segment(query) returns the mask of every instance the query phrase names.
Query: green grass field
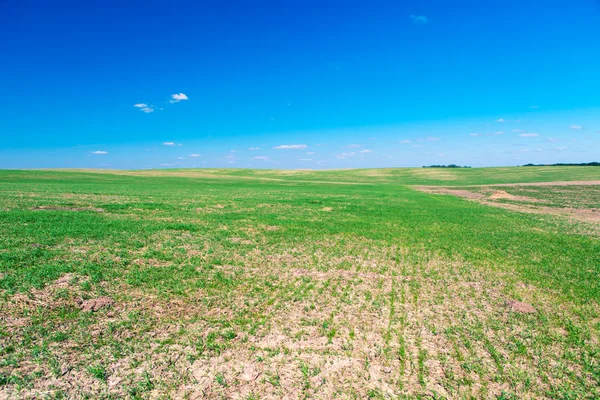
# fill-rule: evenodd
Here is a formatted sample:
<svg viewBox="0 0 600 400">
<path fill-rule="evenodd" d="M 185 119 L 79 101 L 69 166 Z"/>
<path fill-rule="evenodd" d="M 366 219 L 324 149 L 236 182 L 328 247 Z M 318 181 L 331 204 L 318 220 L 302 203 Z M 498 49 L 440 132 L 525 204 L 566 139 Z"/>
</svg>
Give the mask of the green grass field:
<svg viewBox="0 0 600 400">
<path fill-rule="evenodd" d="M 0 398 L 238 398 L 242 399 L 309 398 L 551 398 L 572 399 L 600 397 L 600 226 L 594 219 L 600 203 L 600 169 L 593 167 L 525 167 L 452 170 L 408 169 L 312 171 L 235 170 L 86 171 L 0 171 Z M 459 186 L 487 197 L 490 190 L 476 185 L 582 180 L 575 186 L 495 186 L 521 198 L 498 201 L 497 207 L 459 197 L 418 191 L 415 186 Z M 506 305 L 513 299 L 533 305 L 535 313 L 520 313 Z M 545 202 L 536 212 L 521 212 L 517 203 L 529 200 Z M 92 299 L 105 298 L 107 305 L 88 312 Z"/>
</svg>

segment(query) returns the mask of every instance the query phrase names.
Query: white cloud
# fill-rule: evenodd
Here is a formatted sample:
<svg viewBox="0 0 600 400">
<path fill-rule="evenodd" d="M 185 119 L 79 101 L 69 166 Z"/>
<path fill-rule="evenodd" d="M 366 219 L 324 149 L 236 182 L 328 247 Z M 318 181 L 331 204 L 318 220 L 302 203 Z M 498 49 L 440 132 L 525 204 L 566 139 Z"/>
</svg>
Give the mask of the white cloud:
<svg viewBox="0 0 600 400">
<path fill-rule="evenodd" d="M 104 155 L 109 153 L 107 151 L 103 151 L 99 150 L 97 151 L 90 152 L 92 153 L 90 154 L 99 155 Z"/>
<path fill-rule="evenodd" d="M 316 153 L 312 152 L 307 152 L 305 154 L 309 155 L 313 155 Z"/>
<path fill-rule="evenodd" d="M 260 148 L 258 147 L 250 147 L 249 150 L 252 151 L 260 150 Z"/>
<path fill-rule="evenodd" d="M 173 142 L 163 142 L 163 145 L 166 146 L 175 146 L 175 143 Z"/>
<path fill-rule="evenodd" d="M 343 159 L 348 157 L 352 157 L 356 155 L 356 153 L 354 152 L 350 152 L 348 153 L 342 153 L 337 155 L 336 158 L 339 159 Z"/>
<path fill-rule="evenodd" d="M 351 144 L 345 147 L 348 148 L 359 148 L 363 146 L 359 144 Z"/>
<path fill-rule="evenodd" d="M 519 135 L 521 137 L 537 137 L 540 135 L 536 133 L 524 133 Z"/>
<path fill-rule="evenodd" d="M 546 141 L 553 142 L 558 142 L 558 140 L 554 138 L 550 138 Z"/>
<path fill-rule="evenodd" d="M 297 160 L 302 161 L 312 161 L 312 159 L 310 158 L 300 158 Z"/>
<path fill-rule="evenodd" d="M 427 137 L 422 140 L 429 141 L 439 141 L 440 139 L 441 138 L 433 137 Z"/>
<path fill-rule="evenodd" d="M 164 163 L 160 164 L 160 166 L 173 166 L 174 164 L 167 163 Z"/>
<path fill-rule="evenodd" d="M 182 160 L 186 158 L 187 157 L 177 157 L 178 160 Z"/>
<path fill-rule="evenodd" d="M 405 144 L 408 144 L 412 142 L 411 140 L 404 140 L 399 143 Z"/>
<path fill-rule="evenodd" d="M 524 132 L 524 130 L 520 129 L 513 129 L 512 132 L 515 133 L 519 133 Z"/>
<path fill-rule="evenodd" d="M 570 128 L 574 130 L 580 130 L 584 128 L 580 125 L 572 125 Z"/>
<path fill-rule="evenodd" d="M 469 135 L 474 137 L 481 136 L 481 134 L 477 133 L 470 133 Z"/>
<path fill-rule="evenodd" d="M 187 100 L 189 99 L 188 96 L 183 93 L 179 93 L 171 95 L 171 98 L 170 103 L 177 103 L 181 101 Z"/>
<path fill-rule="evenodd" d="M 506 121 L 502 118 L 500 118 L 495 121 L 501 123 L 502 123 Z"/>
<path fill-rule="evenodd" d="M 307 147 L 307 145 L 303 144 L 294 144 L 292 145 L 282 145 L 274 147 L 272 148 L 277 149 L 306 149 Z"/>
<path fill-rule="evenodd" d="M 267 161 L 269 161 L 269 157 L 265 156 L 256 156 L 251 159 L 253 159 Z"/>
<path fill-rule="evenodd" d="M 498 131 L 498 132 L 493 133 L 496 135 L 503 135 L 506 133 L 502 131 Z"/>
<path fill-rule="evenodd" d="M 149 105 L 145 103 L 139 103 L 132 105 L 137 108 L 142 112 L 147 113 L 151 113 L 155 111 L 155 107 L 153 105 Z"/>
<path fill-rule="evenodd" d="M 428 21 L 428 17 L 421 15 L 411 15 L 410 17 L 415 24 L 426 24 Z"/>
<path fill-rule="evenodd" d="M 372 153 L 373 151 L 369 149 L 364 149 L 366 150 L 361 150 L 360 153 Z"/>
<path fill-rule="evenodd" d="M 193 153 L 195 154 L 190 154 L 189 157 L 202 157 L 200 156 L 202 155 L 198 154 Z"/>
</svg>

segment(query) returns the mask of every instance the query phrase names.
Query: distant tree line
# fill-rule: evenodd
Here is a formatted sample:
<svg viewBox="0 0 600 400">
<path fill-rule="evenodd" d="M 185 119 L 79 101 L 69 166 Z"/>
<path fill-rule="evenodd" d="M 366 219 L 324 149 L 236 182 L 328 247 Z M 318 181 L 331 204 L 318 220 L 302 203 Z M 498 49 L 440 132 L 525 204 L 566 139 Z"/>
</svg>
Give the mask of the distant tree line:
<svg viewBox="0 0 600 400">
<path fill-rule="evenodd" d="M 471 168 L 471 166 L 460 166 L 453 164 L 449 164 L 451 165 L 434 165 L 424 166 L 421 168 Z"/>
<path fill-rule="evenodd" d="M 545 164 L 535 164 L 531 163 L 523 165 L 524 167 L 535 166 L 600 166 L 600 162 L 591 162 L 587 163 L 565 163 Z"/>
</svg>

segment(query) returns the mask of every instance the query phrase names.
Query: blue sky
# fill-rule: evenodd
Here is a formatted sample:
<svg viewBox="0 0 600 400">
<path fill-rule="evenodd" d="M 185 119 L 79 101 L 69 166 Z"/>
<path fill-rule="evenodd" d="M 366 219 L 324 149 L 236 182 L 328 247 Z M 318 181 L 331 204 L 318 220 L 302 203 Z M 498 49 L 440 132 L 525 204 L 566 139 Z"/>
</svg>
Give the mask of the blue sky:
<svg viewBox="0 0 600 400">
<path fill-rule="evenodd" d="M 532 1 L 352 1 L 162 1 L 0 0 L 0 137 L 0 168 L 171 168 L 180 167 L 329 168 L 416 166 L 451 163 L 476 166 L 515 165 L 526 163 L 583 162 L 600 160 L 600 4 L 597 0 Z"/>
</svg>

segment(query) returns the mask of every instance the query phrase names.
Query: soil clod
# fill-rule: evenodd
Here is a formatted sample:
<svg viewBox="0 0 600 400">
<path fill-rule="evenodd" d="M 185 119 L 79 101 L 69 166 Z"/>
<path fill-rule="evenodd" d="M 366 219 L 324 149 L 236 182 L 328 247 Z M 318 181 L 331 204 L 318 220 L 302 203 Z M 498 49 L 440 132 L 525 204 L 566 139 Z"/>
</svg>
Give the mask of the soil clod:
<svg viewBox="0 0 600 400">
<path fill-rule="evenodd" d="M 527 303 L 514 300 L 510 300 L 506 302 L 507 307 L 512 311 L 520 313 L 536 313 L 537 311 L 533 306 Z"/>
<path fill-rule="evenodd" d="M 103 308 L 106 308 L 114 305 L 114 300 L 105 296 L 97 298 L 84 301 L 80 304 L 80 309 L 83 311 L 87 311 L 94 312 L 99 310 Z"/>
</svg>

